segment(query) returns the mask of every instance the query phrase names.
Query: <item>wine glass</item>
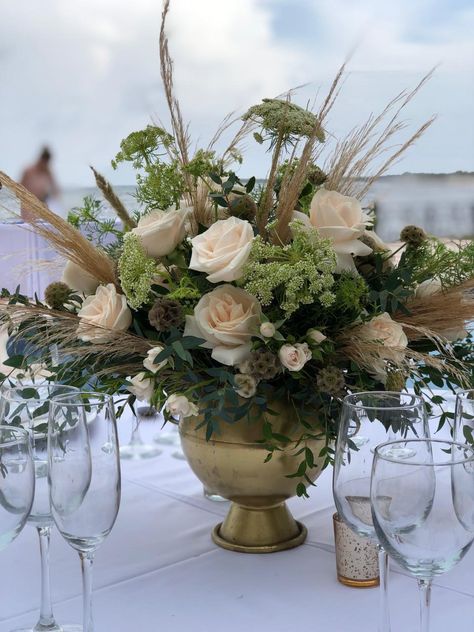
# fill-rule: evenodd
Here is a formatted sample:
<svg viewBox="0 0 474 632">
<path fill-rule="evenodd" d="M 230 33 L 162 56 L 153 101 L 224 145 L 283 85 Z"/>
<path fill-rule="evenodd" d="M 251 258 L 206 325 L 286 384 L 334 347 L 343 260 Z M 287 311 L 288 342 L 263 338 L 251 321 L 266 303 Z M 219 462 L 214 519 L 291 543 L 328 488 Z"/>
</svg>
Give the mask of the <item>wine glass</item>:
<svg viewBox="0 0 474 632">
<path fill-rule="evenodd" d="M 335 502 L 339 516 L 356 534 L 368 537 L 378 545 L 371 514 L 370 501 L 370 475 L 375 447 L 388 439 L 419 437 L 429 437 L 428 421 L 423 400 L 419 396 L 403 393 L 387 392 L 364 392 L 345 396 L 343 403 L 337 441 L 333 477 L 333 490 Z M 390 624 L 387 593 L 388 581 L 388 557 L 379 545 L 379 574 L 380 578 L 379 623 L 379 630 L 386 632 L 390 630 Z M 396 447 L 400 458 L 408 458 L 410 448 L 402 445 Z"/>
<path fill-rule="evenodd" d="M 0 551 L 15 539 L 25 525 L 33 503 L 35 484 L 35 475 L 29 435 L 25 429 L 0 424 Z"/>
<path fill-rule="evenodd" d="M 81 627 L 74 625 L 59 625 L 56 621 L 53 613 L 50 582 L 50 571 L 49 554 L 51 530 L 53 525 L 49 497 L 47 453 L 47 438 L 48 416 L 50 401 L 53 395 L 78 392 L 77 388 L 43 381 L 39 383 L 22 381 L 11 386 L 3 385 L 0 391 L 0 420 L 5 424 L 20 425 L 29 432 L 36 481 L 33 505 L 28 520 L 36 529 L 39 537 L 41 568 L 41 596 L 39 617 L 36 625 L 16 631 L 19 632 L 80 632 Z"/>
<path fill-rule="evenodd" d="M 131 437 L 129 443 L 120 447 L 120 458 L 130 460 L 138 460 L 156 457 L 162 453 L 158 446 L 144 442 L 141 436 L 140 429 L 141 422 L 146 418 L 153 419 L 157 417 L 157 411 L 151 406 L 136 407 L 136 412 L 133 412 L 132 429 Z"/>
<path fill-rule="evenodd" d="M 469 444 L 474 444 L 474 389 L 458 392 L 456 398 L 454 428 L 454 441 L 461 443 L 467 442 Z"/>
<path fill-rule="evenodd" d="M 110 532 L 114 524 L 119 510 L 121 485 L 119 451 L 113 400 L 109 395 L 90 392 L 80 392 L 56 397 L 51 401 L 49 418 L 48 447 L 49 477 L 52 514 L 57 527 L 63 537 L 80 555 L 83 583 L 83 632 L 93 632 L 92 601 L 92 568 L 95 552 Z M 88 424 L 86 419 L 92 412 L 95 420 Z"/>
<path fill-rule="evenodd" d="M 429 616 L 431 585 L 433 578 L 450 570 L 461 560 L 469 549 L 474 538 L 474 449 L 464 444 L 439 440 L 414 439 L 379 445 L 375 451 L 372 474 L 371 495 L 372 513 L 375 531 L 380 542 L 389 555 L 418 580 L 420 591 L 420 632 L 429 632 Z M 410 449 L 410 456 L 394 456 L 392 449 Z"/>
</svg>

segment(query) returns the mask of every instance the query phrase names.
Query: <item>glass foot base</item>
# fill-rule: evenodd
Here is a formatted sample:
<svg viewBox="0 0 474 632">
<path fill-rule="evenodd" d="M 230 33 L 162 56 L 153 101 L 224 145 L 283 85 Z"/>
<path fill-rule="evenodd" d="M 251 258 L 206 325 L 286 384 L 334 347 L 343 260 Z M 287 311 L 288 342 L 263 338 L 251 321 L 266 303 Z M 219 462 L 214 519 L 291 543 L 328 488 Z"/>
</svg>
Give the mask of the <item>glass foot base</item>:
<svg viewBox="0 0 474 632">
<path fill-rule="evenodd" d="M 209 490 L 204 487 L 203 488 L 203 493 L 204 497 L 211 501 L 216 502 L 229 502 L 229 500 L 222 496 Z"/>
<path fill-rule="evenodd" d="M 179 460 L 186 460 L 186 458 L 184 454 L 181 450 L 176 450 L 176 451 L 172 453 L 172 457 L 173 457 Z"/>
<path fill-rule="evenodd" d="M 26 628 L 18 628 L 11 631 L 12 632 L 83 632 L 83 626 L 76 624 L 65 624 L 52 626 L 41 626 L 37 624 L 35 626 Z"/>
<path fill-rule="evenodd" d="M 164 432 L 153 437 L 153 442 L 159 444 L 163 445 L 180 446 L 180 440 L 179 436 L 177 432 Z"/>
<path fill-rule="evenodd" d="M 120 458 L 130 460 L 140 460 L 144 459 L 153 458 L 159 456 L 162 452 L 157 446 L 149 444 L 129 444 L 124 446 L 120 447 Z"/>
</svg>

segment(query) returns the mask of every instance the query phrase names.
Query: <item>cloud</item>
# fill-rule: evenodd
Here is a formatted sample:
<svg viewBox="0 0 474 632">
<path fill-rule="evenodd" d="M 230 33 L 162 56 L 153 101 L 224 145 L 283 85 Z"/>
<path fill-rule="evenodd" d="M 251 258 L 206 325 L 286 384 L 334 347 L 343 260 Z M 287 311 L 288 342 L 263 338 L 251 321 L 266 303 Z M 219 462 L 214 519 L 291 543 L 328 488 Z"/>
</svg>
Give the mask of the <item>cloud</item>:
<svg viewBox="0 0 474 632">
<path fill-rule="evenodd" d="M 272 96 L 303 82 L 315 82 L 301 94 L 302 102 L 315 94 L 318 85 L 327 86 L 346 53 L 359 43 L 351 64 L 352 72 L 331 122 L 338 133 L 347 130 L 408 85 L 413 85 L 432 65 L 443 62 L 437 76 L 407 113 L 415 125 L 436 110 L 441 114 L 436 128 L 417 146 L 400 168 L 416 170 L 474 169 L 472 150 L 474 131 L 471 114 L 474 109 L 474 46 L 471 35 L 474 24 L 474 8 L 459 1 L 425 0 L 382 3 L 377 0 L 299 0 L 298 7 L 291 0 L 242 0 L 238 2 L 173 0 L 169 23 L 170 48 L 175 61 L 175 80 L 184 115 L 192 122 L 193 139 L 206 143 L 221 119 L 232 109 L 243 110 L 264 96 Z M 32 159 L 40 143 L 48 141 L 56 151 L 58 176 L 64 184 L 90 184 L 88 164 L 93 163 L 118 183 L 130 183 L 134 177 L 130 171 L 111 172 L 110 161 L 124 135 L 147 124 L 151 117 L 167 117 L 159 76 L 158 43 L 161 4 L 155 0 L 77 0 L 73 3 L 55 0 L 33 3 L 28 0 L 17 0 L 2 7 L 0 42 L 0 106 L 2 167 L 16 177 L 25 162 Z M 246 172 L 265 175 L 264 154 L 252 146 Z"/>
</svg>

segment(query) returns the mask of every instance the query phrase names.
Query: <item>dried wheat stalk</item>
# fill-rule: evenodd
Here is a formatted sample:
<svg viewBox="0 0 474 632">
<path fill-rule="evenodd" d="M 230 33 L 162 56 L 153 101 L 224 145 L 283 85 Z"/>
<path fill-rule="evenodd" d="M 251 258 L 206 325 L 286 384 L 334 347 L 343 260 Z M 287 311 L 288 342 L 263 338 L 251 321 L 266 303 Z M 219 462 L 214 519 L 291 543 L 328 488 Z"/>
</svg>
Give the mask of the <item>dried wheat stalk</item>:
<svg viewBox="0 0 474 632">
<path fill-rule="evenodd" d="M 104 197 L 115 211 L 118 217 L 126 228 L 132 229 L 136 227 L 136 223 L 130 216 L 128 212 L 108 181 L 91 165 L 91 169 L 94 175 L 96 183 L 98 187 L 104 196 Z"/>
<path fill-rule="evenodd" d="M 102 283 L 114 283 L 119 287 L 116 277 L 114 263 L 104 252 L 97 248 L 75 228 L 52 211 L 34 195 L 21 185 L 17 183 L 4 173 L 0 171 L 0 183 L 8 188 L 20 201 L 23 206 L 28 209 L 30 216 L 29 222 L 33 231 L 49 242 L 58 253 L 79 266 Z"/>
<path fill-rule="evenodd" d="M 413 299 L 407 306 L 410 311 L 408 315 L 398 312 L 392 317 L 403 325 L 410 340 L 418 340 L 427 337 L 428 331 L 434 335 L 442 337 L 451 329 L 461 329 L 474 320 L 474 299 L 471 293 L 474 288 L 474 279 L 469 279 L 463 283 L 422 299 Z"/>
</svg>

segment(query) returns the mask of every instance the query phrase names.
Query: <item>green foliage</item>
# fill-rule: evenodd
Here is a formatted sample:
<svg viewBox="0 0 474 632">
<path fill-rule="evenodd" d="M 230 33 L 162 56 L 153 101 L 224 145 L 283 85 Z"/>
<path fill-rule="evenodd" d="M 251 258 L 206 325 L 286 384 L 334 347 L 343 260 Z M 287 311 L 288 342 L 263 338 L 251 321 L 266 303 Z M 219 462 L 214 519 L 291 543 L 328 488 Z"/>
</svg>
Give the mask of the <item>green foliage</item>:
<svg viewBox="0 0 474 632">
<path fill-rule="evenodd" d="M 137 174 L 137 189 L 136 194 L 137 200 L 145 206 L 147 212 L 158 209 L 165 210 L 173 206 L 179 206 L 180 201 L 186 189 L 184 177 L 180 169 L 180 163 L 176 159 L 169 163 L 158 161 L 145 167 L 145 174 Z"/>
<path fill-rule="evenodd" d="M 296 221 L 292 226 L 294 238 L 292 242 L 284 246 L 273 245 L 265 242 L 259 235 L 255 238 L 248 261 L 244 269 L 244 286 L 247 291 L 257 297 L 263 306 L 271 305 L 273 301 L 279 304 L 287 317 L 294 313 L 300 306 L 312 304 L 316 302 L 328 308 L 336 300 L 332 290 L 336 265 L 336 257 L 329 240 L 321 238 L 316 230 L 303 229 Z"/>
<path fill-rule="evenodd" d="M 104 207 L 101 201 L 97 200 L 92 196 L 86 196 L 83 201 L 83 206 L 73 208 L 68 215 L 67 220 L 71 225 L 80 230 L 86 236 L 88 240 L 105 249 L 109 246 L 112 237 L 112 243 L 121 243 L 123 236 L 123 231 L 116 227 L 115 218 L 109 219 L 104 219 Z"/>
<path fill-rule="evenodd" d="M 408 246 L 402 255 L 399 267 L 411 270 L 412 280 L 417 283 L 433 278 L 439 278 L 444 288 L 457 285 L 474 276 L 474 241 L 457 244 L 451 248 L 439 240 L 433 238 L 425 240 L 419 247 Z"/>
</svg>

